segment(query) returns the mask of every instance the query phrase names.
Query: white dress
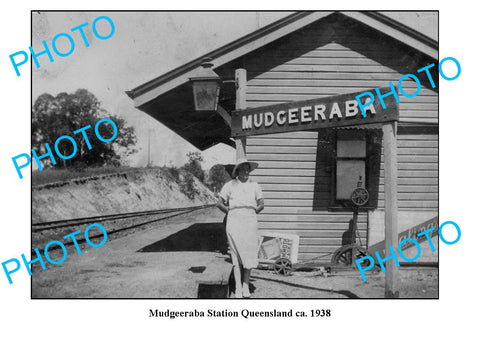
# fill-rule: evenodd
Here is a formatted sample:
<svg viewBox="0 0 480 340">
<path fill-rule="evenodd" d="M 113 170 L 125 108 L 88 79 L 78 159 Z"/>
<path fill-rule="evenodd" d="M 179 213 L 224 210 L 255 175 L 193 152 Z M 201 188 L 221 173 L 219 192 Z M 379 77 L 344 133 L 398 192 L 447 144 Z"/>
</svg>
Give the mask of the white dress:
<svg viewBox="0 0 480 340">
<path fill-rule="evenodd" d="M 241 265 L 246 269 L 256 268 L 258 264 L 258 224 L 255 210 L 257 205 L 257 200 L 263 198 L 262 192 L 258 183 L 247 180 L 244 184 L 237 178 L 225 184 L 219 194 L 222 199 L 228 204 L 229 208 L 227 219 L 226 231 L 231 253 L 233 266 Z"/>
</svg>

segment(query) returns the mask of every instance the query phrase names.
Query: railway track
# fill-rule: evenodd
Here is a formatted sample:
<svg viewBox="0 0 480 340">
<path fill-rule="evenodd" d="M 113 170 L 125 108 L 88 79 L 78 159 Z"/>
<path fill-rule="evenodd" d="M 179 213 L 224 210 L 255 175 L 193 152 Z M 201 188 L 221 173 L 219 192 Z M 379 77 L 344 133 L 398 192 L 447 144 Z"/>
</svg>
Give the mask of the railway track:
<svg viewBox="0 0 480 340">
<path fill-rule="evenodd" d="M 87 223 L 101 222 L 102 221 L 123 219 L 142 216 L 146 216 L 162 214 L 173 212 L 179 212 L 184 211 L 195 210 L 214 206 L 214 204 L 207 205 L 190 207 L 177 208 L 165 209 L 154 210 L 135 212 L 96 216 L 61 220 L 44 222 L 36 223 L 32 224 L 32 230 L 33 232 L 60 228 L 82 224 Z"/>
<path fill-rule="evenodd" d="M 66 246 L 73 245 L 74 241 L 63 240 L 63 237 L 73 231 L 71 227 L 76 227 L 75 230 L 82 230 L 82 233 L 78 234 L 79 238 L 75 238 L 78 244 L 82 244 L 86 242 L 85 238 L 80 236 L 89 224 L 107 221 L 112 221 L 113 223 L 102 225 L 106 230 L 109 237 L 116 234 L 129 232 L 152 223 L 157 222 L 195 211 L 215 206 L 215 204 L 209 204 L 207 205 L 178 208 L 153 210 L 88 217 L 62 220 L 44 222 L 32 224 L 32 249 L 34 244 L 45 244 L 50 241 L 56 239 L 62 240 L 62 243 Z M 87 235 L 90 240 L 95 239 L 100 237 L 104 237 L 103 233 L 91 234 Z M 52 246 L 48 249 L 55 249 L 61 246 Z M 141 217 L 141 221 L 137 220 Z M 31 252 L 34 253 L 34 248 Z"/>
</svg>

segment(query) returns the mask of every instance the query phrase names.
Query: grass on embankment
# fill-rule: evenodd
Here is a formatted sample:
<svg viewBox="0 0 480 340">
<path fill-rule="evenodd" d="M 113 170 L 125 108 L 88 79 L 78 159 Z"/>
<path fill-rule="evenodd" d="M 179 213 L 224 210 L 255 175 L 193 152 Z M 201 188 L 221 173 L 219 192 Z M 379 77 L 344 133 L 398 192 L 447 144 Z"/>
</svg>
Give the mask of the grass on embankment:
<svg viewBox="0 0 480 340">
<path fill-rule="evenodd" d="M 137 168 L 124 166 L 116 167 L 110 166 L 105 167 L 89 167 L 81 170 L 77 169 L 60 169 L 48 168 L 41 171 L 32 171 L 32 185 L 35 186 L 47 184 L 57 182 L 62 182 L 74 179 L 96 176 L 101 175 L 125 172 L 139 170 L 144 168 Z"/>
</svg>

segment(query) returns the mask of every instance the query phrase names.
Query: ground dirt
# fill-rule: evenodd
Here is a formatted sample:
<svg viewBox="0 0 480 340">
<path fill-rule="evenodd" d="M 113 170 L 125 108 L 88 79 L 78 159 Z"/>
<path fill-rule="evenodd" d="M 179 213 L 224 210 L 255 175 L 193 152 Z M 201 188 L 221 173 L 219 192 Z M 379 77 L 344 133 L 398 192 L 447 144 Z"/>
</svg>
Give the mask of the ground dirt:
<svg viewBox="0 0 480 340">
<path fill-rule="evenodd" d="M 319 272 L 297 272 L 290 276 L 276 275 L 273 271 L 253 270 L 251 288 L 253 292 L 252 298 L 348 298 L 384 298 L 385 286 L 385 275 L 381 272 L 367 276 L 367 281 L 363 282 L 358 271 L 354 270 L 325 277 Z M 401 268 L 398 275 L 398 288 L 400 298 L 438 298 L 438 268 L 419 267 Z"/>
<path fill-rule="evenodd" d="M 198 291 L 196 280 L 200 277 L 196 269 L 207 267 L 214 262 L 226 261 L 226 244 L 222 213 L 217 208 L 208 208 L 165 220 L 153 222 L 140 231 L 111 240 L 99 248 L 82 247 L 82 255 L 77 254 L 73 247 L 68 247 L 68 259 L 60 265 L 47 264 L 47 270 L 42 270 L 38 263 L 33 264 L 32 289 L 32 298 L 196 298 Z M 327 275 L 323 270 L 304 271 L 298 270 L 289 276 L 278 275 L 269 270 L 254 269 L 252 273 L 251 289 L 253 298 L 384 298 L 384 276 L 382 272 L 368 273 L 366 284 L 355 269 Z M 438 268 L 400 268 L 399 275 L 398 288 L 401 298 L 438 298 Z"/>
</svg>

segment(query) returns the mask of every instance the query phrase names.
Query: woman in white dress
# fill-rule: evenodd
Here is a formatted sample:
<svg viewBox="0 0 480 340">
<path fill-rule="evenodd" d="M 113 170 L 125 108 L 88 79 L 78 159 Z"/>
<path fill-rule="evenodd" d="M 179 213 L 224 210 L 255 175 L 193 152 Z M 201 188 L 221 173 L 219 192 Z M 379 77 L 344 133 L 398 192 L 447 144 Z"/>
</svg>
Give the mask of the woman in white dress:
<svg viewBox="0 0 480 340">
<path fill-rule="evenodd" d="M 258 183 L 249 180 L 249 173 L 258 167 L 258 163 L 250 162 L 245 159 L 239 159 L 233 170 L 232 175 L 234 179 L 224 185 L 219 195 L 219 199 L 217 205 L 223 212 L 227 213 L 227 221 L 226 230 L 233 266 L 236 290 L 235 295 L 237 298 L 250 297 L 249 285 L 251 269 L 257 267 L 258 263 L 258 237 L 257 214 L 264 209 L 263 195 Z"/>
</svg>

